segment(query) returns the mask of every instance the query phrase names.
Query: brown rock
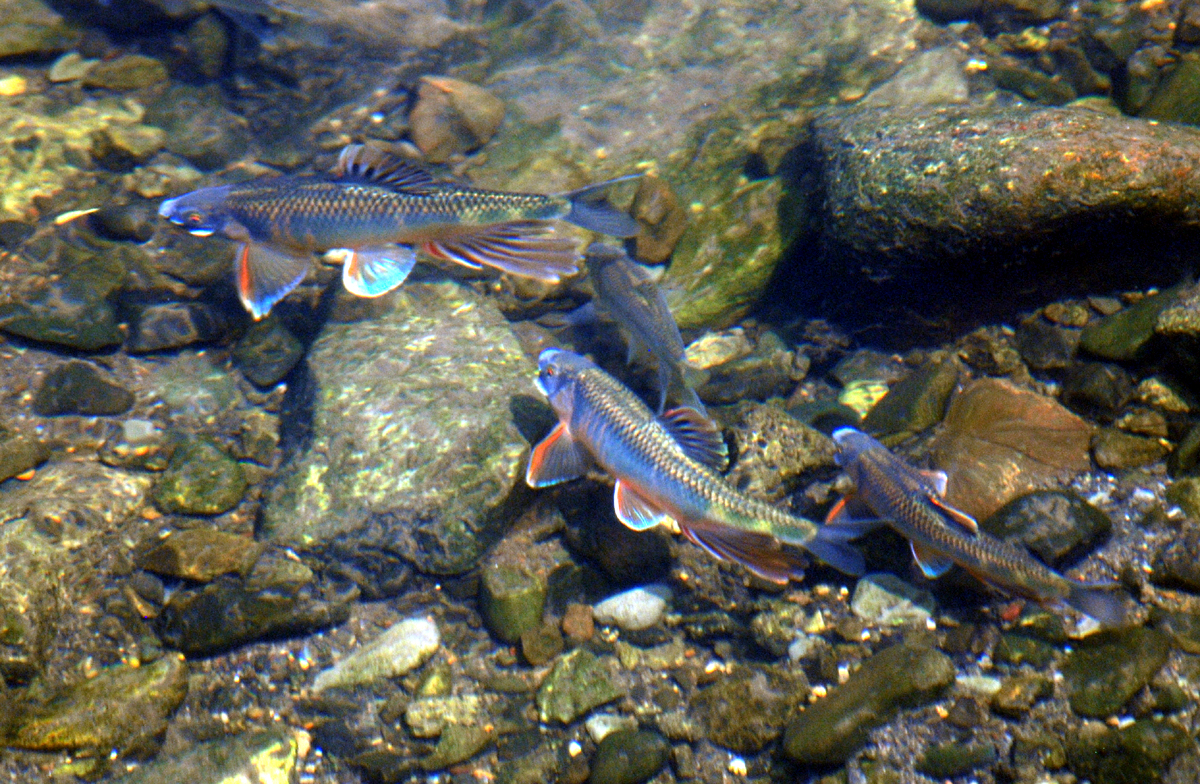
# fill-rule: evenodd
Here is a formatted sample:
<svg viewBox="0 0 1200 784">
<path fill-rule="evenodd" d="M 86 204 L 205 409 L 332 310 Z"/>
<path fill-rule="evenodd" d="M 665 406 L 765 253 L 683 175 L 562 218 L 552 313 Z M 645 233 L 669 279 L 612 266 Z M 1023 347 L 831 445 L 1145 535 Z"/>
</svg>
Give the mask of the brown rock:
<svg viewBox="0 0 1200 784">
<path fill-rule="evenodd" d="M 1054 400 L 1000 379 L 984 378 L 974 382 L 952 401 L 945 420 L 945 429 L 934 440 L 931 447 L 936 464 L 949 475 L 947 502 L 983 520 L 1010 499 L 1055 480 L 1090 470 L 1089 447 L 1093 427 Z"/>
<path fill-rule="evenodd" d="M 563 631 L 572 642 L 585 642 L 591 639 L 594 633 L 594 623 L 591 606 L 584 604 L 572 603 L 567 606 L 562 622 Z"/>
<path fill-rule="evenodd" d="M 410 115 L 410 131 L 413 141 L 430 162 L 444 162 L 454 155 L 480 147 L 492 138 L 503 121 L 505 110 L 504 103 L 483 88 L 470 83 L 446 77 L 422 76 L 418 89 L 418 100 Z"/>
<path fill-rule="evenodd" d="M 676 195 L 667 182 L 653 175 L 643 176 L 631 204 L 631 213 L 642 228 L 635 240 L 635 256 L 638 261 L 651 264 L 663 263 L 670 257 L 687 224 L 687 216 Z"/>
</svg>

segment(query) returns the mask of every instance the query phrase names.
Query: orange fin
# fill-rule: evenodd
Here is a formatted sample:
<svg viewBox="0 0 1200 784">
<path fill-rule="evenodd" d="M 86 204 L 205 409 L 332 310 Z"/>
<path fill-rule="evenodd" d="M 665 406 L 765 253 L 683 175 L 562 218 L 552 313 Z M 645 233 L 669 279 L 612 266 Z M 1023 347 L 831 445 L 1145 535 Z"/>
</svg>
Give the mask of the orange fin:
<svg viewBox="0 0 1200 784">
<path fill-rule="evenodd" d="M 930 496 L 929 501 L 951 520 L 972 534 L 979 534 L 978 522 L 970 515 L 949 505 L 941 498 L 937 496 Z"/>
<path fill-rule="evenodd" d="M 235 284 L 240 300 L 256 321 L 266 316 L 274 305 L 283 298 L 303 280 L 309 269 L 311 261 L 309 255 L 296 255 L 277 250 L 265 245 L 245 242 L 239 245 L 235 257 Z"/>
<path fill-rule="evenodd" d="M 683 450 L 687 456 L 718 471 L 724 470 L 728 460 L 727 446 L 719 429 L 713 421 L 696 409 L 686 406 L 669 410 L 657 418 Z"/>
<path fill-rule="evenodd" d="M 731 527 L 710 527 L 696 528 L 681 523 L 681 531 L 688 539 L 719 559 L 733 561 L 741 564 L 754 574 L 766 580 L 779 584 L 786 584 L 790 579 L 801 580 L 804 575 L 804 561 L 800 556 L 783 549 L 778 540 L 768 534 Z"/>
<path fill-rule="evenodd" d="M 526 481 L 529 486 L 535 488 L 547 487 L 574 479 L 583 475 L 591 465 L 591 459 L 583 448 L 573 440 L 565 425 L 560 422 L 531 452 L 526 474 Z"/>
<path fill-rule="evenodd" d="M 630 487 L 627 483 L 617 480 L 614 491 L 614 506 L 616 515 L 620 521 L 630 529 L 639 531 L 649 529 L 665 523 L 671 522 L 672 518 L 664 513 Z"/>
<path fill-rule="evenodd" d="M 551 222 L 542 220 L 525 220 L 479 227 L 460 227 L 450 236 L 424 242 L 421 249 L 431 256 L 455 262 L 474 269 L 487 266 L 516 275 L 556 284 L 564 277 L 577 273 L 581 259 L 576 240 L 553 235 Z"/>
</svg>

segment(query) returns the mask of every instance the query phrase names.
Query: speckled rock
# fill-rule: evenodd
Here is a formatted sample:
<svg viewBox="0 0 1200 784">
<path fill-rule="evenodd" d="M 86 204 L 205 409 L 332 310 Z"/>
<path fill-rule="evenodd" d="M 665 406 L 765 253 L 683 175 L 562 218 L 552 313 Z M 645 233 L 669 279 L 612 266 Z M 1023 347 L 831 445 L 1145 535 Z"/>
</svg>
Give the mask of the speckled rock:
<svg viewBox="0 0 1200 784">
<path fill-rule="evenodd" d="M 659 733 L 650 731 L 619 730 L 608 735 L 599 743 L 592 761 L 588 784 L 640 784 L 650 779 L 666 764 L 670 754 L 670 745 Z"/>
<path fill-rule="evenodd" d="M 278 318 L 267 317 L 251 326 L 239 340 L 234 350 L 234 358 L 238 366 L 249 381 L 259 387 L 270 387 L 281 381 L 303 357 L 304 348 L 300 342 Z"/>
<path fill-rule="evenodd" d="M 223 574 L 249 574 L 265 550 L 265 545 L 248 537 L 205 527 L 173 531 L 169 536 L 155 538 L 136 549 L 134 560 L 137 567 L 165 576 L 204 582 L 208 582 Z"/>
<path fill-rule="evenodd" d="M 1200 591 L 1200 528 L 1193 524 L 1186 524 L 1183 528 L 1153 559 L 1150 579 L 1157 584 L 1172 587 L 1181 587 L 1191 591 Z"/>
<path fill-rule="evenodd" d="M 900 708 L 917 706 L 932 701 L 954 682 L 957 671 L 950 659 L 938 651 L 915 644 L 901 644 L 886 649 L 865 660 L 846 682 L 832 691 L 828 697 L 815 703 L 793 717 L 787 726 L 783 742 L 784 752 L 795 761 L 805 764 L 834 765 L 841 764 L 866 742 L 869 732 L 892 717 Z"/>
<path fill-rule="evenodd" d="M 49 701 L 33 707 L 21 720 L 8 740 L 10 745 L 20 748 L 45 751 L 60 750 L 94 750 L 107 754 L 111 751 L 146 750 L 152 739 L 166 728 L 168 718 L 183 700 L 188 690 L 188 668 L 182 656 L 167 654 L 152 663 L 136 667 L 121 663 L 103 670 L 95 677 L 64 688 Z"/>
<path fill-rule="evenodd" d="M 805 474 L 819 468 L 833 466 L 833 442 L 822 433 L 790 415 L 776 403 L 746 403 L 739 406 L 737 426 L 733 429 L 736 445 L 737 461 L 727 475 L 731 483 L 755 497 L 777 500 L 794 491 Z"/>
<path fill-rule="evenodd" d="M 161 755 L 139 766 L 135 771 L 113 780 L 122 784 L 175 784 L 186 781 L 192 784 L 215 784 L 242 779 L 267 784 L 280 784 L 294 779 L 299 761 L 308 749 L 310 741 L 308 734 L 301 730 L 286 728 L 274 728 L 266 730 L 251 730 L 197 744 L 175 754 Z"/>
<path fill-rule="evenodd" d="M 514 492 L 522 493 L 524 466 L 529 447 L 513 420 L 517 400 L 534 397 L 531 381 L 536 372 L 492 303 L 453 283 L 407 285 L 394 293 L 391 307 L 370 322 L 326 325 L 308 355 L 313 395 L 310 447 L 280 471 L 279 482 L 264 511 L 264 534 L 272 541 L 320 553 L 332 547 L 374 554 L 375 568 L 394 566 L 398 558 L 434 574 L 458 574 L 470 568 L 507 523 Z"/>
<path fill-rule="evenodd" d="M 55 546 L 28 522 L 17 520 L 0 527 L 0 655 L 0 674 L 11 680 L 27 680 L 40 671 L 47 647 L 54 638 L 66 601 L 61 585 L 63 573 L 67 567 L 66 552 Z"/>
<path fill-rule="evenodd" d="M 851 610 L 861 619 L 882 626 L 898 626 L 910 623 L 924 625 L 937 610 L 937 602 L 929 591 L 912 585 L 891 574 L 882 573 L 865 575 L 857 582 L 850 602 Z"/>
<path fill-rule="evenodd" d="M 916 767 L 917 771 L 938 780 L 950 779 L 994 762 L 998 756 L 996 748 L 992 744 L 984 742 L 963 741 L 936 744 L 929 746 L 918 761 Z"/>
<path fill-rule="evenodd" d="M 1005 678 L 1001 683 L 999 689 L 992 695 L 991 702 L 992 709 L 998 714 L 1012 718 L 1019 719 L 1030 711 L 1037 702 L 1051 696 L 1053 692 L 1053 684 L 1049 677 L 1041 673 L 1024 671 Z"/>
<path fill-rule="evenodd" d="M 155 489 L 155 504 L 164 511 L 184 514 L 207 515 L 220 514 L 234 507 L 240 502 L 248 487 L 244 469 L 212 440 L 199 438 L 188 441 L 175 449 L 168 466 Z"/>
<path fill-rule="evenodd" d="M 346 688 L 368 683 L 383 678 L 400 676 L 418 667 L 431 657 L 440 647 L 440 637 L 437 626 L 431 618 L 410 618 L 394 624 L 376 639 L 359 648 L 330 668 L 319 673 L 313 683 L 313 690 L 318 692 L 330 688 Z"/>
<path fill-rule="evenodd" d="M 788 717 L 795 708 L 803 703 L 809 692 L 808 683 L 802 671 L 791 673 L 772 668 L 746 666 L 737 668 L 697 694 L 691 704 L 692 713 L 698 716 L 705 729 L 707 738 L 716 744 L 736 752 L 750 754 L 760 751 L 765 745 L 779 736 Z"/>
<path fill-rule="evenodd" d="M 1112 522 L 1108 515 L 1073 492 L 1056 491 L 1037 491 L 1020 496 L 1010 501 L 981 523 L 981 527 L 989 533 L 1000 538 L 1017 541 L 1035 553 L 1047 564 L 1056 565 L 1070 556 L 1078 554 L 1108 536 L 1112 528 Z"/>
<path fill-rule="evenodd" d="M 478 694 L 420 696 L 408 703 L 404 712 L 405 723 L 416 737 L 425 738 L 436 737 L 449 726 L 468 726 L 478 723 L 483 715 L 483 701 Z"/>
<path fill-rule="evenodd" d="M 97 367 L 89 362 L 74 360 L 59 365 L 47 374 L 38 389 L 33 402 L 34 411 L 43 416 L 74 414 L 89 416 L 121 414 L 131 408 L 134 402 L 134 395 L 121 385 L 111 380 Z"/>
<path fill-rule="evenodd" d="M 1160 631 L 1146 628 L 1134 628 L 1091 637 L 1077 645 L 1062 663 L 1061 668 L 1072 709 L 1079 715 L 1098 718 L 1105 718 L 1114 714 L 1148 682 L 1166 661 L 1171 647 L 1170 639 Z"/>
<path fill-rule="evenodd" d="M 538 690 L 536 701 L 541 721 L 568 724 L 587 713 L 591 709 L 622 697 L 625 692 L 614 680 L 611 664 L 616 664 L 610 660 L 602 660 L 586 649 L 579 648 L 562 655 L 555 663 L 553 668 Z"/>
<path fill-rule="evenodd" d="M 1170 720 L 1154 719 L 1140 719 L 1127 726 L 1117 728 L 1095 723 L 1088 724 L 1079 732 L 1067 736 L 1066 750 L 1070 768 L 1077 776 L 1097 784 L 1153 784 L 1163 780 L 1175 758 L 1194 746 L 1190 733 Z"/>
<path fill-rule="evenodd" d="M 62 16 L 54 11 L 50 5 L 39 0 L 9 0 L 4 9 L 4 18 L 0 23 L 0 58 L 28 55 L 45 56 L 68 49 L 80 39 L 82 31 L 65 21 Z"/>
</svg>

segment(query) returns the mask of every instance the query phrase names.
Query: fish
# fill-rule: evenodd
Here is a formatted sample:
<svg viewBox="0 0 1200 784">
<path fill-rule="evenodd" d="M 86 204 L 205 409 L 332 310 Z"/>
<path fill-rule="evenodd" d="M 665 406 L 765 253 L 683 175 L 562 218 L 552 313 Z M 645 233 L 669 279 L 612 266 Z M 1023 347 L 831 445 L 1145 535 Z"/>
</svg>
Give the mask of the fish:
<svg viewBox="0 0 1200 784">
<path fill-rule="evenodd" d="M 759 577 L 778 584 L 803 578 L 805 562 L 800 554 L 784 548 L 785 544 L 802 548 L 844 573 L 862 574 L 863 560 L 857 550 L 840 542 L 818 537 L 818 525 L 739 492 L 717 472 L 727 461 L 727 448 L 719 430 L 705 417 L 689 407 L 678 407 L 657 417 L 636 394 L 585 357 L 561 348 L 545 348 L 539 356 L 536 386 L 546 396 L 560 421 L 532 451 L 526 473 L 527 485 L 541 489 L 580 477 L 596 465 L 615 479 L 614 506 L 617 518 L 630 529 L 645 530 L 661 525 L 669 526 L 719 559 L 737 562 Z"/>
<path fill-rule="evenodd" d="M 658 414 L 664 411 L 669 393 L 674 395 L 673 401 L 706 415 L 706 410 L 695 390 L 708 380 L 708 372 L 687 362 L 680 332 L 661 289 L 645 268 L 635 262 L 622 250 L 597 241 L 588 247 L 584 255 L 586 270 L 595 290 L 597 303 L 629 338 L 629 361 L 637 350 L 650 357 L 656 367 L 659 385 Z"/>
<path fill-rule="evenodd" d="M 844 426 L 831 434 L 837 448 L 835 459 L 855 484 L 855 498 L 879 517 L 872 519 L 854 519 L 847 511 L 846 498 L 838 502 L 827 517 L 823 532 L 842 527 L 845 540 L 855 538 L 876 525 L 887 524 L 908 540 L 918 567 L 929 579 L 940 577 L 955 563 L 981 581 L 1001 591 L 1057 610 L 1067 604 L 1105 626 L 1120 625 L 1127 616 L 1125 599 L 1115 582 L 1084 582 L 1060 574 L 1033 557 L 1027 550 L 984 532 L 972 517 L 944 502 L 947 478 L 943 471 L 921 471 L 902 460 L 874 438 L 854 428 Z"/>
<path fill-rule="evenodd" d="M 618 237 L 633 236 L 639 229 L 635 220 L 601 199 L 611 186 L 641 176 L 634 174 L 557 195 L 505 192 L 471 187 L 457 182 L 438 180 L 419 166 L 370 146 L 352 144 L 342 149 L 337 165 L 330 174 L 262 177 L 244 183 L 207 187 L 162 202 L 158 215 L 196 236 L 222 235 L 239 243 L 235 259 L 235 284 L 242 303 L 256 320 L 266 317 L 272 307 L 300 283 L 309 270 L 313 254 L 335 251 L 343 258 L 343 285 L 359 297 L 377 297 L 399 286 L 413 269 L 417 252 L 477 269 L 485 266 L 554 284 L 577 271 L 581 258 L 576 240 L 553 235 L 553 220 L 562 220 L 589 230 Z"/>
</svg>

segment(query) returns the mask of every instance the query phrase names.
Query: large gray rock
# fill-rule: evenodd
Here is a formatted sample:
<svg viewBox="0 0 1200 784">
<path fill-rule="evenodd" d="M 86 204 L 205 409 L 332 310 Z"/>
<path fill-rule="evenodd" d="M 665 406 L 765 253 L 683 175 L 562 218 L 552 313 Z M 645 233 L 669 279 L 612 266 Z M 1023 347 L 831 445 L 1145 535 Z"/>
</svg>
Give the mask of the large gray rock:
<svg viewBox="0 0 1200 784">
<path fill-rule="evenodd" d="M 265 535 L 269 540 L 353 563 L 354 574 L 384 576 L 409 564 L 434 574 L 457 574 L 469 570 L 511 517 L 514 489 L 525 487 L 522 478 L 529 445 L 514 423 L 514 413 L 535 403 L 534 368 L 494 305 L 466 288 L 453 283 L 408 284 L 391 296 L 392 304 L 370 321 L 328 324 L 313 345 L 309 358 L 312 390 L 311 439 L 305 451 L 285 465 L 265 507 Z M 368 578 L 364 588 L 379 588 Z"/>
</svg>

